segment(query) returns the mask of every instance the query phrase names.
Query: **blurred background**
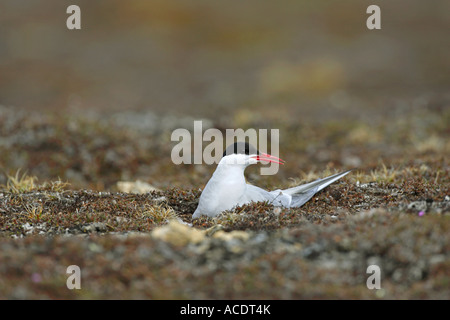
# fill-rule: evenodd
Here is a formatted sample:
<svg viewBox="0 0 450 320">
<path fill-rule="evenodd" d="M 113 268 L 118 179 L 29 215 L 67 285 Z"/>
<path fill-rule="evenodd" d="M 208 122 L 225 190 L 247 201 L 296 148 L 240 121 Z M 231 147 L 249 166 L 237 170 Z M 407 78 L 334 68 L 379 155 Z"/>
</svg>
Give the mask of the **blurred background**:
<svg viewBox="0 0 450 320">
<path fill-rule="evenodd" d="M 446 156 L 449 151 L 449 58 L 450 2 L 445 0 L 337 1 L 284 0 L 215 1 L 201 0 L 189 1 L 139 0 L 121 1 L 1 0 L 0 6 L 0 169 L 7 173 L 22 168 L 42 178 L 60 178 L 81 186 L 102 189 L 112 187 L 117 180 L 141 178 L 161 188 L 175 185 L 199 186 L 213 169 L 203 166 L 175 166 L 170 161 L 170 132 L 175 128 L 192 126 L 193 119 L 203 119 L 207 128 L 280 128 L 280 156 L 289 162 L 277 178 L 257 177 L 257 171 L 250 171 L 250 176 L 269 186 L 311 170 L 338 169 L 353 167 L 370 170 L 387 161 L 393 165 L 400 165 L 422 159 L 432 168 L 435 164 L 447 168 Z M 71 3 L 81 7 L 81 30 L 68 30 L 66 9 Z M 381 7 L 381 30 L 368 30 L 366 9 L 372 3 Z M 436 155 L 428 161 L 426 155 Z"/>
</svg>

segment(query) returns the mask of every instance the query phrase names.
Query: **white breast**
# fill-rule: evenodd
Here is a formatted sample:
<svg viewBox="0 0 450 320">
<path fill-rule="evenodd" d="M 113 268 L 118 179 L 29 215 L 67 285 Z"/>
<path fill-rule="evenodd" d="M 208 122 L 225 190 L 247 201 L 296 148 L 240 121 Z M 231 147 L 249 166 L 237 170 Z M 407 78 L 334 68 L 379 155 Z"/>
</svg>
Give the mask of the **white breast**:
<svg viewBox="0 0 450 320">
<path fill-rule="evenodd" d="M 224 164 L 219 163 L 218 167 L 211 178 L 208 182 L 200 197 L 198 207 L 194 213 L 193 218 L 199 217 L 201 215 L 205 215 L 213 217 L 226 210 L 229 210 L 240 203 L 240 200 L 245 193 L 247 185 L 246 184 L 244 174 L 244 166 Z"/>
</svg>

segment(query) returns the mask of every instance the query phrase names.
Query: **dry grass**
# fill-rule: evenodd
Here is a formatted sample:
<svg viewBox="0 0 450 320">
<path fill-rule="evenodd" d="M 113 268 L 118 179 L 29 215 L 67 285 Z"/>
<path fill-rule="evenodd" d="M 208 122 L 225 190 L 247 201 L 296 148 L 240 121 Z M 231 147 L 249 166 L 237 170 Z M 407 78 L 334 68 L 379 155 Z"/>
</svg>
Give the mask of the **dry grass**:
<svg viewBox="0 0 450 320">
<path fill-rule="evenodd" d="M 144 208 L 139 211 L 138 215 L 140 215 L 143 217 L 147 217 L 152 219 L 156 224 L 160 224 L 167 223 L 169 220 L 177 218 L 178 216 L 174 210 L 169 206 L 165 203 L 154 205 L 156 204 L 146 204 L 145 203 Z"/>
<path fill-rule="evenodd" d="M 54 192 L 62 192 L 67 190 L 71 184 L 69 182 L 65 181 L 62 181 L 59 177 L 57 181 L 44 182 L 41 186 L 42 189 L 47 190 Z"/>
<path fill-rule="evenodd" d="M 65 182 L 60 179 L 53 181 L 46 181 L 42 184 L 38 184 L 38 178 L 35 176 L 31 176 L 27 174 L 27 171 L 20 175 L 21 169 L 19 168 L 14 175 L 7 174 L 7 180 L 6 185 L 0 185 L 0 189 L 4 189 L 12 193 L 18 194 L 30 192 L 38 190 L 44 190 L 54 192 L 62 192 L 68 189 L 70 182 Z"/>
<path fill-rule="evenodd" d="M 22 193 L 29 192 L 35 189 L 36 189 L 35 181 L 36 182 L 37 181 L 37 177 L 33 176 L 28 176 L 26 172 L 21 175 L 20 174 L 21 169 L 18 169 L 14 175 L 7 175 L 7 178 L 6 189 L 13 193 L 19 194 Z"/>
<path fill-rule="evenodd" d="M 42 204 L 26 205 L 25 207 L 26 213 L 27 211 L 27 219 L 33 222 L 39 222 L 42 218 L 44 214 L 44 204 L 40 203 Z"/>
</svg>

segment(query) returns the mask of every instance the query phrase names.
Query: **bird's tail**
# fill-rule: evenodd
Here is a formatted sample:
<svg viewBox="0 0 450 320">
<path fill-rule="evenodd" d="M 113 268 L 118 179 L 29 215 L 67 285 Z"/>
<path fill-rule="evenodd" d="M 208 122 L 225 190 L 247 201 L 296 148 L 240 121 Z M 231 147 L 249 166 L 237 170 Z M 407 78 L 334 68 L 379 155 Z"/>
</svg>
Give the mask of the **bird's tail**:
<svg viewBox="0 0 450 320">
<path fill-rule="evenodd" d="M 340 173 L 321 179 L 305 184 L 287 189 L 281 191 L 292 196 L 290 207 L 299 207 L 311 199 L 314 194 L 323 189 L 332 183 L 348 174 L 353 170 L 350 170 Z"/>
</svg>

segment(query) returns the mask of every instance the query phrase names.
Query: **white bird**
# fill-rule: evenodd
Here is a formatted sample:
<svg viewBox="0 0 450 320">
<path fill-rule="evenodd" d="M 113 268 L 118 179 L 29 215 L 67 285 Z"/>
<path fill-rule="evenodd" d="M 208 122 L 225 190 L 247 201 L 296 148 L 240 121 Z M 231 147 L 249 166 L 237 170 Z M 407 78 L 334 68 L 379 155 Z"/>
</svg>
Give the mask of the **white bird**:
<svg viewBox="0 0 450 320">
<path fill-rule="evenodd" d="M 193 218 L 197 218 L 202 215 L 214 217 L 224 211 L 229 210 L 235 207 L 253 202 L 266 201 L 276 206 L 288 207 L 299 207 L 312 198 L 314 194 L 321 190 L 330 184 L 348 174 L 351 170 L 340 173 L 302 185 L 282 190 L 267 191 L 261 188 L 247 183 L 244 174 L 246 167 L 261 161 L 283 164 L 283 160 L 269 154 L 261 153 L 253 146 L 245 142 L 236 142 L 225 150 L 224 154 L 211 178 L 206 185 L 200 197 L 198 206 L 193 215 Z"/>
</svg>

